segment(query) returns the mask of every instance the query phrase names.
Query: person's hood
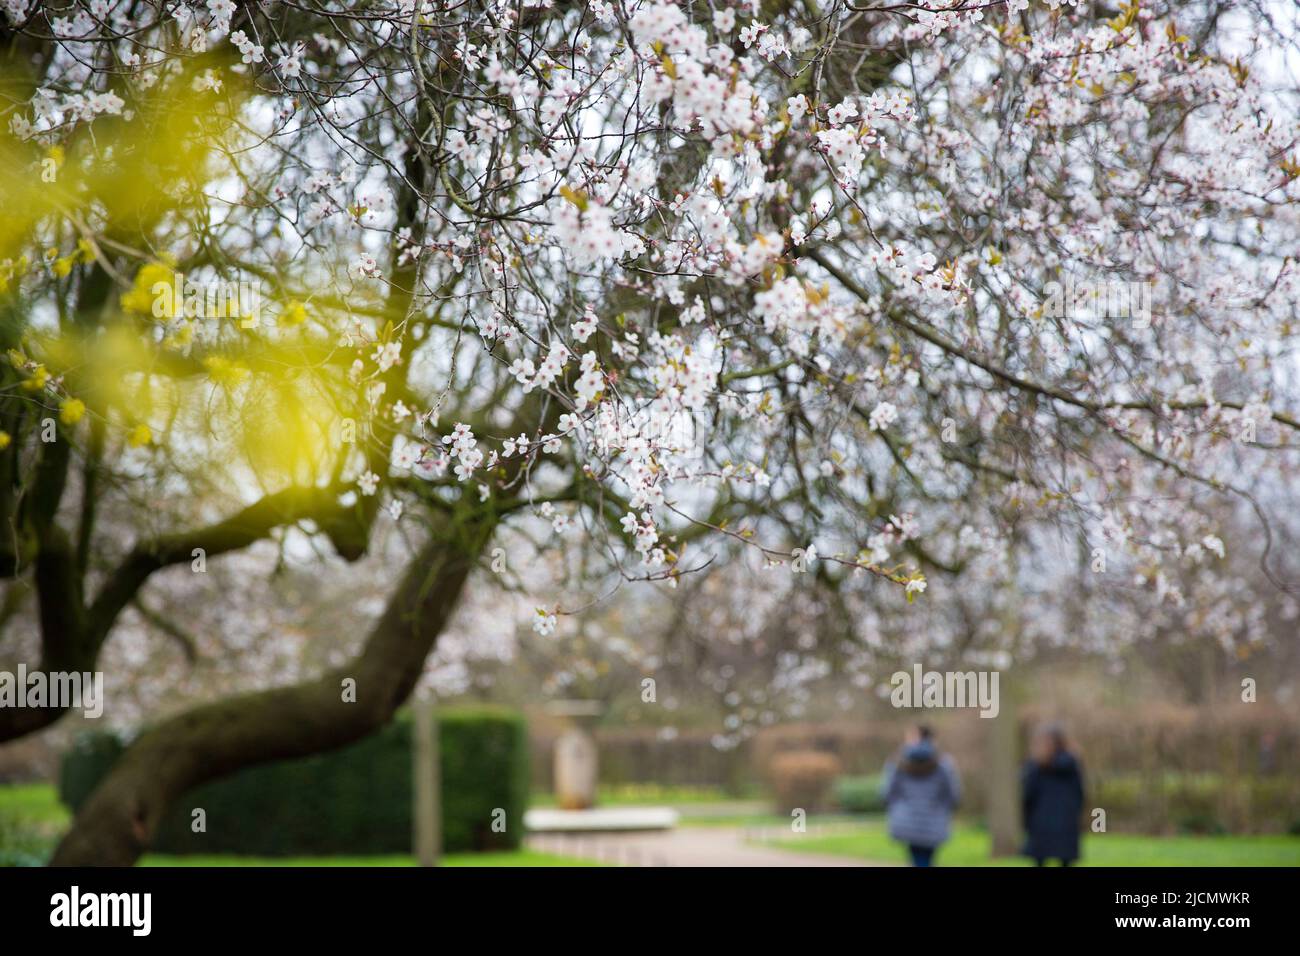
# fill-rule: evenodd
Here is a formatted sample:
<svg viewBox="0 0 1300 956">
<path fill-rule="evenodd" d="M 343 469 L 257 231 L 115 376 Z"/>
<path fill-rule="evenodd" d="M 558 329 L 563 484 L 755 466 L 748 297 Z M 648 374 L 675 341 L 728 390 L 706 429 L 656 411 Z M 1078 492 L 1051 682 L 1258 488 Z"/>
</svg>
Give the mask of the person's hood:
<svg viewBox="0 0 1300 956">
<path fill-rule="evenodd" d="M 927 740 L 923 740 L 906 747 L 903 751 L 901 769 L 912 775 L 925 775 L 934 771 L 938 765 L 938 752 L 933 743 Z"/>
<path fill-rule="evenodd" d="M 1068 774 L 1074 772 L 1077 768 L 1077 762 L 1075 757 L 1067 751 L 1058 751 L 1042 766 L 1045 771 L 1055 774 Z"/>
</svg>

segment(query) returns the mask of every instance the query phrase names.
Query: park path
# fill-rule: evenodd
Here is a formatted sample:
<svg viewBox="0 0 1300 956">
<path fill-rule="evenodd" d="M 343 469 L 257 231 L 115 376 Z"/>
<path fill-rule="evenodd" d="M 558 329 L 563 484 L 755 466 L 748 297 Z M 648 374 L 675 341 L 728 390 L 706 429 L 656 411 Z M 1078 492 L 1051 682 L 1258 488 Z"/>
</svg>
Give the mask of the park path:
<svg viewBox="0 0 1300 956">
<path fill-rule="evenodd" d="M 829 855 L 794 852 L 745 842 L 748 831 L 735 827 L 686 826 L 664 831 L 604 833 L 539 833 L 527 838 L 526 845 L 535 851 L 626 866 L 763 867 L 856 867 L 876 865 L 865 861 Z"/>
</svg>

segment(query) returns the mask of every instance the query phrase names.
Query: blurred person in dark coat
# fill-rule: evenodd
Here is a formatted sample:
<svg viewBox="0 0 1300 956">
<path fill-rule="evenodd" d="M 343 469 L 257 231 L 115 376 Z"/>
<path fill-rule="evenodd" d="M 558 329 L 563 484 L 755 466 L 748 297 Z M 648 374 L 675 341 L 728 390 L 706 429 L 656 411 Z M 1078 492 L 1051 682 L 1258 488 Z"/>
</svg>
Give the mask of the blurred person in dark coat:
<svg viewBox="0 0 1300 956">
<path fill-rule="evenodd" d="M 1071 751 L 1061 725 L 1052 724 L 1037 730 L 1031 745 L 1031 756 L 1024 768 L 1022 780 L 1023 817 L 1027 836 L 1024 852 L 1040 866 L 1053 859 L 1060 860 L 1065 867 L 1079 859 L 1080 828 L 1084 797 L 1082 768 L 1078 759 Z"/>
<path fill-rule="evenodd" d="M 886 764 L 884 790 L 890 836 L 907 845 L 914 866 L 931 866 L 936 848 L 948 839 L 952 815 L 960 798 L 960 780 L 951 758 L 937 749 L 930 729 L 922 726 L 911 730 L 898 757 Z"/>
</svg>

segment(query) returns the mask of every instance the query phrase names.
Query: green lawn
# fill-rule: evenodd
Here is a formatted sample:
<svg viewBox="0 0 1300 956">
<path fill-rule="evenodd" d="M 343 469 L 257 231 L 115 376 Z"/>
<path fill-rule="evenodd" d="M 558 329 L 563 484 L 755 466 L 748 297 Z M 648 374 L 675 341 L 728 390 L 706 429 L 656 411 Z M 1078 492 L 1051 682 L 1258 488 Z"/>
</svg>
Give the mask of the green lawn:
<svg viewBox="0 0 1300 956">
<path fill-rule="evenodd" d="M 1115 833 L 1085 835 L 1083 866 L 1300 866 L 1300 836 L 1199 836 L 1151 837 Z M 46 858 L 70 820 L 58 798 L 54 787 L 47 784 L 0 785 L 0 864 L 7 860 L 37 863 Z M 720 793 L 680 788 L 629 788 L 601 794 L 605 805 L 663 803 L 678 806 L 683 824 L 775 829 L 789 827 L 789 818 L 766 813 L 755 801 L 729 800 Z M 778 840 L 774 845 L 798 851 L 848 856 L 885 863 L 906 863 L 906 851 L 886 835 L 883 818 L 820 816 L 811 819 L 815 832 Z M 171 856 L 152 854 L 141 859 L 142 866 L 414 866 L 414 858 L 405 855 L 267 858 L 227 856 Z M 1029 865 L 1021 858 L 990 860 L 988 834 L 977 826 L 958 824 L 950 841 L 937 853 L 940 866 Z M 447 866 L 506 866 L 513 867 L 590 866 L 596 863 L 523 850 L 513 853 L 448 855 L 442 862 Z M 818 836 L 817 824 L 845 824 L 855 827 L 851 832 Z"/>
<path fill-rule="evenodd" d="M 59 800 L 56 788 L 52 785 L 44 783 L 0 785 L 0 820 L 19 820 L 59 827 L 65 826 L 69 821 L 68 811 Z"/>
<path fill-rule="evenodd" d="M 1084 834 L 1082 866 L 1300 866 L 1300 836 L 1191 836 L 1153 837 L 1129 834 Z M 851 833 L 824 835 L 812 833 L 778 841 L 773 845 L 803 852 L 824 853 L 888 863 L 906 863 L 906 849 L 888 837 L 883 818 L 863 823 L 861 828 Z M 937 865 L 958 866 L 1031 865 L 1025 858 L 991 859 L 989 834 L 976 826 L 955 825 L 952 838 L 940 848 L 936 856 Z"/>
<path fill-rule="evenodd" d="M 58 799 L 55 788 L 47 784 L 0 785 L 0 866 L 24 866 L 39 865 L 48 858 L 60 836 L 67 828 L 70 816 Z"/>
<path fill-rule="evenodd" d="M 69 814 L 58 798 L 56 788 L 46 783 L 0 785 L 0 864 L 20 862 L 24 865 L 37 864 L 46 859 L 70 821 Z M 156 867 L 257 866 L 280 867 L 329 866 L 415 866 L 414 858 L 407 855 L 261 858 L 220 855 L 204 856 L 173 856 L 149 853 L 137 865 Z M 441 863 L 450 867 L 566 867 L 599 866 L 604 864 L 525 850 L 514 852 L 471 854 L 448 854 Z"/>
</svg>

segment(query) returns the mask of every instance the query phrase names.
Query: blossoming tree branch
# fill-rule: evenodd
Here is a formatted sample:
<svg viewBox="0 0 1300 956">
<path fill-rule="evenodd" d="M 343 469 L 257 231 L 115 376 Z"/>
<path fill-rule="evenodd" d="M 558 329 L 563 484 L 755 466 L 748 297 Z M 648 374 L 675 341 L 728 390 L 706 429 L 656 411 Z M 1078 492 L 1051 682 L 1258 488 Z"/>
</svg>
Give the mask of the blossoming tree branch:
<svg viewBox="0 0 1300 956">
<path fill-rule="evenodd" d="M 378 729 L 407 698 L 465 588 L 486 589 L 535 551 L 564 553 L 575 587 L 534 597 L 538 640 L 621 585 L 664 589 L 719 562 L 747 561 L 848 591 L 905 616 L 972 573 L 1008 577 L 1017 554 L 1055 534 L 1123 566 L 1150 606 L 1179 605 L 1195 576 L 1224 574 L 1224 508 L 1245 510 L 1267 540 L 1279 489 L 1295 479 L 1300 157 L 1295 90 L 1284 75 L 1295 41 L 1265 3 L 705 0 L 400 0 L 354 3 L 140 0 L 42 4 L 5 0 L 0 234 L 0 332 L 8 358 L 0 401 L 0 553 L 6 618 L 34 607 L 41 668 L 88 671 L 156 573 L 192 569 L 296 529 L 345 561 L 363 556 L 380 522 L 410 534 L 385 607 L 353 658 L 306 681 L 230 697 L 161 720 L 141 735 L 81 811 L 55 857 L 58 863 L 128 863 L 144 851 L 166 808 L 194 786 L 252 764 L 333 749 Z M 50 708 L 0 711 L 0 740 L 31 734 L 62 716 Z M 1266 543 L 1261 571 L 1288 586 Z"/>
</svg>

